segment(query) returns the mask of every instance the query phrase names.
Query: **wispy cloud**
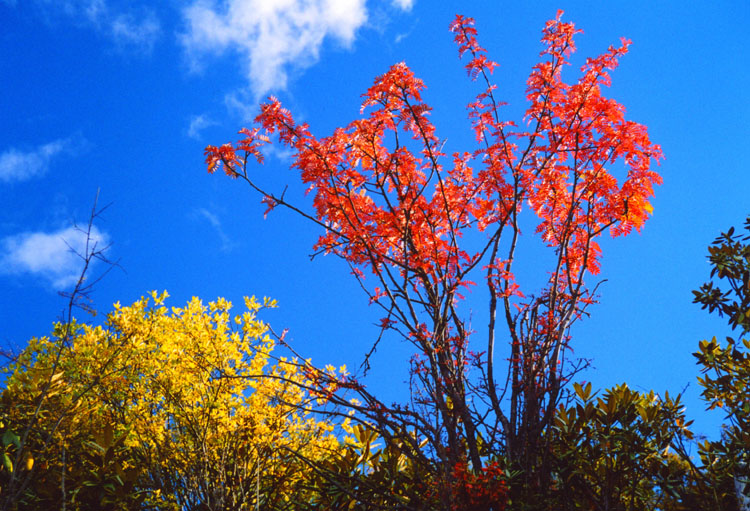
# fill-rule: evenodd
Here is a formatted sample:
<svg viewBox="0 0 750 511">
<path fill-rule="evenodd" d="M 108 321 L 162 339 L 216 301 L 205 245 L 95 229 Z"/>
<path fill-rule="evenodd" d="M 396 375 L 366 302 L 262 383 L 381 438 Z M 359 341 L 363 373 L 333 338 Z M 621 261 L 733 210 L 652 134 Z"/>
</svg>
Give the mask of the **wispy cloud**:
<svg viewBox="0 0 750 511">
<path fill-rule="evenodd" d="M 226 234 L 219 218 L 216 214 L 204 208 L 200 208 L 196 211 L 198 215 L 209 222 L 214 229 L 222 243 L 221 250 L 225 252 L 229 251 L 235 245 Z"/>
<path fill-rule="evenodd" d="M 109 34 L 116 44 L 121 47 L 135 47 L 147 52 L 151 51 L 161 32 L 160 23 L 152 12 L 148 11 L 139 17 L 131 13 L 115 15 L 109 15 L 105 22 Z"/>
<path fill-rule="evenodd" d="M 153 10 L 145 7 L 141 8 L 133 7 L 131 2 L 120 2 L 109 0 L 33 0 L 34 4 L 41 8 L 46 18 L 52 20 L 61 16 L 67 17 L 77 24 L 88 25 L 112 40 L 117 47 L 133 49 L 144 52 L 150 52 L 161 33 L 161 26 Z M 15 6 L 16 2 L 11 0 L 10 5 Z"/>
<path fill-rule="evenodd" d="M 405 11 L 410 11 L 413 6 L 414 2 L 414 0 L 392 0 L 392 4 L 397 7 Z"/>
<path fill-rule="evenodd" d="M 29 232 L 6 237 L 0 241 L 0 273 L 8 275 L 30 275 L 41 278 L 46 281 L 56 290 L 63 290 L 75 284 L 83 268 L 83 256 L 87 249 L 87 236 L 85 232 L 73 227 L 51 232 Z M 102 250 L 109 244 L 109 236 L 92 226 L 89 242 L 89 250 L 95 242 L 97 250 Z"/>
<path fill-rule="evenodd" d="M 53 158 L 65 152 L 74 152 L 86 142 L 81 140 L 75 143 L 70 137 L 66 139 L 59 139 L 28 151 L 24 151 L 11 147 L 0 153 L 0 181 L 4 182 L 23 181 L 42 175 L 47 172 Z"/>
<path fill-rule="evenodd" d="M 187 135 L 191 138 L 198 140 L 201 138 L 200 132 L 204 129 L 208 127 L 213 126 L 219 123 L 205 115 L 201 114 L 192 117 L 188 128 Z"/>
<path fill-rule="evenodd" d="M 317 62 L 324 38 L 331 37 L 347 47 L 354 42 L 356 31 L 368 20 L 364 0 L 291 0 L 272 2 L 265 0 L 222 0 L 218 2 L 207 0 L 196 0 L 182 12 L 188 27 L 181 40 L 193 67 L 200 70 L 203 57 L 210 54 L 219 54 L 229 50 L 236 52 L 240 58 L 250 90 L 256 99 L 273 90 L 285 89 L 288 79 L 289 68 L 305 68 Z"/>
</svg>

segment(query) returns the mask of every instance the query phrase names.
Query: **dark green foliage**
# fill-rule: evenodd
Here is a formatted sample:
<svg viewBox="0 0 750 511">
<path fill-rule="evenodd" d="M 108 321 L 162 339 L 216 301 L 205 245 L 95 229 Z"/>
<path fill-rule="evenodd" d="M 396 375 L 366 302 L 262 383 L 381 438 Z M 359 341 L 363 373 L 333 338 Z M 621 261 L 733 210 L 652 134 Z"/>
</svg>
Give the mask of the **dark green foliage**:
<svg viewBox="0 0 750 511">
<path fill-rule="evenodd" d="M 702 372 L 699 382 L 704 389 L 702 394 L 710 409 L 721 408 L 725 411 L 728 423 L 725 427 L 720 441 L 702 443 L 700 447 L 700 455 L 708 476 L 712 479 L 714 489 L 722 500 L 730 500 L 736 482 L 735 503 L 739 503 L 740 509 L 750 509 L 750 471 L 748 465 L 750 458 L 750 342 L 743 337 L 750 331 L 750 216 L 745 220 L 744 233 L 736 233 L 734 227 L 720 235 L 709 247 L 709 260 L 712 266 L 710 276 L 712 280 L 703 284 L 699 290 L 693 292 L 695 296 L 694 302 L 702 304 L 702 308 L 726 318 L 731 329 L 740 331 L 740 340 L 727 335 L 725 343 L 718 342 L 716 337 L 700 342 L 698 352 L 694 353 Z"/>
<path fill-rule="evenodd" d="M 693 291 L 695 297 L 694 302 L 702 304 L 702 309 L 708 308 L 710 313 L 717 312 L 721 316 L 726 316 L 732 329 L 740 328 L 742 335 L 750 331 L 750 216 L 746 219 L 744 229 L 748 234 L 736 233 L 734 227 L 723 233 L 709 246 L 709 260 L 712 266 L 710 278 L 718 277 L 726 287 L 719 287 L 712 281 L 703 284 L 699 290 Z"/>
<path fill-rule="evenodd" d="M 692 437 L 679 395 L 673 398 L 666 392 L 663 398 L 653 392 L 641 393 L 631 390 L 625 383 L 606 390 L 599 398 L 589 385 L 574 384 L 575 402 L 567 407 L 561 406 L 558 411 L 552 439 L 552 447 L 556 459 L 554 493 L 554 509 L 597 509 L 618 510 L 679 509 L 680 490 L 691 468 L 675 452 L 675 446 Z"/>
</svg>

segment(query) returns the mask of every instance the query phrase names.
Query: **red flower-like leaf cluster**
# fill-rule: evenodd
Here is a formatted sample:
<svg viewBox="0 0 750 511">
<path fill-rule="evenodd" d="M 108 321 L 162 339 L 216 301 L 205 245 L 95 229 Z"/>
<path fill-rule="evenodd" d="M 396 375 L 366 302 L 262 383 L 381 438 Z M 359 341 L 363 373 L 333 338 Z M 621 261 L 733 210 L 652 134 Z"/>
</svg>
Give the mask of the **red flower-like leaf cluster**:
<svg viewBox="0 0 750 511">
<path fill-rule="evenodd" d="M 426 87 L 403 62 L 392 66 L 363 94 L 360 117 L 326 137 L 315 136 L 273 97 L 262 106 L 253 129 L 241 131 L 244 137 L 238 144 L 206 147 L 206 162 L 211 173 L 221 166 L 228 175 L 244 179 L 262 196 L 268 212 L 277 206 L 289 207 L 323 228 L 314 250 L 343 257 L 374 305 L 387 311 L 380 329 L 395 331 L 418 348 L 412 373 L 421 384 L 416 401 L 433 406 L 446 433 L 434 434 L 434 452 L 444 452 L 440 443 L 446 439 L 453 457 L 466 445 L 473 472 L 455 465 L 479 502 L 495 502 L 502 497 L 501 485 L 493 487 L 495 465 L 483 466 L 475 430 L 486 424 L 484 418 L 472 420 L 471 392 L 477 392 L 491 406 L 503 429 L 502 440 L 511 444 L 520 428 L 519 409 L 539 432 L 548 421 L 566 378 L 561 369 L 571 324 L 596 297 L 584 282 L 586 275 L 600 272 L 601 251 L 596 239 L 608 230 L 613 237 L 640 230 L 653 210 L 649 201 L 662 178 L 650 167 L 662 157 L 660 147 L 652 143 L 644 126 L 625 119 L 625 107 L 602 94 L 619 59 L 627 52 L 629 40 L 584 63 L 574 84 L 563 81 L 563 72 L 575 50 L 574 37 L 581 32 L 557 15 L 543 29 L 541 60 L 532 70 L 526 84 L 527 107 L 522 125 L 502 119 L 491 76 L 497 65 L 479 44 L 473 18 L 457 16 L 450 27 L 470 78 L 482 85 L 480 93 L 468 105 L 468 120 L 478 145 L 472 150 L 447 154 L 430 117 L 431 107 L 422 99 Z M 249 158 L 262 162 L 261 148 L 274 136 L 293 153 L 293 163 L 313 200 L 311 213 L 262 188 L 246 169 Z M 547 269 L 548 280 L 540 291 L 522 290 L 514 272 L 524 207 L 536 216 L 536 231 L 555 256 Z M 489 291 L 489 323 L 485 367 L 468 355 L 471 330 L 458 310 L 462 289 L 483 283 Z M 502 309 L 511 344 L 508 384 L 512 411 L 506 418 L 500 403 L 506 393 L 497 391 L 494 372 L 495 316 Z M 469 386 L 466 371 L 473 360 L 482 374 L 478 385 Z M 330 393 L 340 388 L 331 375 L 324 388 Z M 484 431 L 499 440 L 498 428 Z M 483 271 L 483 282 L 473 275 Z M 376 278 L 365 279 L 365 270 Z"/>
</svg>

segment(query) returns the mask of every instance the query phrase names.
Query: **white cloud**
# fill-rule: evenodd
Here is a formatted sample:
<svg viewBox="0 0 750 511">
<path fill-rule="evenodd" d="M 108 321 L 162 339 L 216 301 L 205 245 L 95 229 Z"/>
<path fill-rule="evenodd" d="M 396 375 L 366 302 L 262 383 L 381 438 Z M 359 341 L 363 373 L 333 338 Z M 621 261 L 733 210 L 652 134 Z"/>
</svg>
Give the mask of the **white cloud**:
<svg viewBox="0 0 750 511">
<path fill-rule="evenodd" d="M 24 181 L 43 174 L 47 172 L 51 161 L 54 157 L 63 152 L 70 152 L 74 150 L 74 145 L 71 139 L 59 139 L 52 142 L 42 145 L 31 151 L 24 151 L 14 148 L 9 148 L 0 154 L 0 181 L 6 182 L 19 181 Z"/>
<path fill-rule="evenodd" d="M 108 10 L 108 7 L 104 0 L 85 0 L 77 2 L 81 6 L 77 8 L 83 10 L 87 19 L 95 24 L 105 17 Z M 70 14 L 75 14 L 77 9 L 75 0 L 67 2 L 66 11 Z"/>
<path fill-rule="evenodd" d="M 392 0 L 392 4 L 397 7 L 405 11 L 410 11 L 413 6 L 414 2 L 414 0 Z"/>
<path fill-rule="evenodd" d="M 149 53 L 161 33 L 161 26 L 152 9 L 148 8 L 134 8 L 131 2 L 126 2 L 115 0 L 35 0 L 34 2 L 48 20 L 52 20 L 62 15 L 72 19 L 78 25 L 88 25 L 112 40 L 119 47 L 133 48 Z M 10 6 L 16 5 L 14 0 Z"/>
<path fill-rule="evenodd" d="M 227 93 L 224 99 L 224 103 L 228 111 L 238 116 L 246 122 L 252 122 L 258 113 L 257 103 L 259 98 L 253 96 L 247 88 L 243 88 Z"/>
<path fill-rule="evenodd" d="M 107 21 L 108 29 L 110 35 L 119 46 L 126 46 L 137 47 L 145 51 L 151 51 L 160 34 L 161 30 L 159 22 L 153 14 L 148 12 L 139 19 L 131 14 L 121 14 L 113 17 Z"/>
<path fill-rule="evenodd" d="M 198 140 L 201 138 L 200 132 L 207 127 L 213 126 L 219 123 L 212 119 L 202 114 L 192 117 L 188 128 L 187 135 L 191 138 Z"/>
<path fill-rule="evenodd" d="M 181 40 L 194 68 L 200 68 L 200 59 L 207 54 L 219 54 L 231 49 L 239 54 L 251 91 L 257 98 L 274 89 L 284 89 L 287 83 L 289 68 L 305 68 L 317 62 L 321 45 L 326 37 L 331 37 L 347 47 L 353 43 L 356 31 L 368 20 L 364 0 L 221 0 L 218 4 L 210 0 L 196 0 L 182 12 L 188 28 Z"/>
<path fill-rule="evenodd" d="M 38 232 L 24 233 L 4 238 L 0 243 L 0 273 L 11 275 L 21 275 L 26 274 L 38 276 L 49 282 L 54 289 L 62 290 L 76 284 L 83 267 L 82 256 L 86 251 L 87 234 L 74 226 L 54 232 Z M 88 250 L 92 249 L 95 242 L 97 251 L 105 249 L 109 242 L 109 236 L 92 226 Z"/>
<path fill-rule="evenodd" d="M 219 218 L 216 214 L 204 208 L 198 208 L 197 213 L 211 224 L 222 242 L 221 250 L 225 252 L 229 251 L 235 245 L 226 234 Z"/>
</svg>

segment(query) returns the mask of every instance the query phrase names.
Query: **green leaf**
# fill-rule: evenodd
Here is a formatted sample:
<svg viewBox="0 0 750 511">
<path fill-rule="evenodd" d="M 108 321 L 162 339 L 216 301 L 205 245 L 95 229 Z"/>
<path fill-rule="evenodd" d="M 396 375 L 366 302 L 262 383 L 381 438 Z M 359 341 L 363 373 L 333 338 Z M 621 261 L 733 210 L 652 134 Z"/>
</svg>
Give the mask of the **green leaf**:
<svg viewBox="0 0 750 511">
<path fill-rule="evenodd" d="M 21 446 L 20 439 L 15 433 L 8 429 L 5 432 L 2 439 L 4 446 L 8 446 L 11 444 L 15 445 L 19 450 Z"/>
<path fill-rule="evenodd" d="M 2 461 L 4 468 L 10 473 L 14 472 L 13 471 L 13 464 L 10 458 L 7 453 L 3 453 L 3 457 Z"/>
<path fill-rule="evenodd" d="M 587 401 L 591 394 L 591 389 L 592 387 L 589 381 L 584 388 L 580 383 L 576 382 L 573 385 L 576 395 L 583 401 Z"/>
</svg>

